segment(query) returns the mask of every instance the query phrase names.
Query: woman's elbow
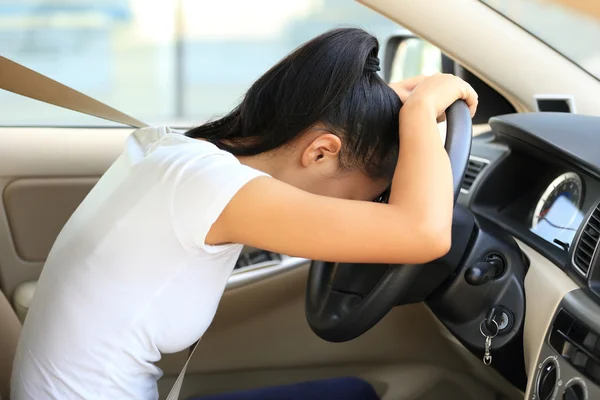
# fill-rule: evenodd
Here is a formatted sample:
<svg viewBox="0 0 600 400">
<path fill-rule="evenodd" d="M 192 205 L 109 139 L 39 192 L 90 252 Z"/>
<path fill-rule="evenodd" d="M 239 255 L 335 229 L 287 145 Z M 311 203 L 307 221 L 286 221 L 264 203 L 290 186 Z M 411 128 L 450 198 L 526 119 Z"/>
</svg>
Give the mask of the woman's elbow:
<svg viewBox="0 0 600 400">
<path fill-rule="evenodd" d="M 432 261 L 445 256 L 450 250 L 452 242 L 452 237 L 451 233 L 452 223 L 440 223 L 439 220 L 428 224 L 423 230 L 425 236 L 424 241 L 427 247 L 428 258 Z"/>
</svg>

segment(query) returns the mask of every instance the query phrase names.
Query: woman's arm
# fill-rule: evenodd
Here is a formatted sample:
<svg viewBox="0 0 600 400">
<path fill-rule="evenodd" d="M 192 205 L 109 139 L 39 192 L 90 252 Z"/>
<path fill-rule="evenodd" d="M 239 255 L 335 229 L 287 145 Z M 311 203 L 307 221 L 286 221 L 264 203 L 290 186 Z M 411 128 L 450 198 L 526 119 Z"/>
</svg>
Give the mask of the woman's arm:
<svg viewBox="0 0 600 400">
<path fill-rule="evenodd" d="M 274 179 L 262 177 L 250 181 L 235 195 L 211 229 L 207 238 L 210 243 L 236 242 L 283 254 L 327 261 L 394 263 L 424 263 L 443 256 L 450 248 L 453 201 L 452 174 L 447 156 L 440 140 L 436 120 L 454 100 L 465 99 L 473 114 L 477 105 L 477 95 L 469 85 L 455 76 L 439 74 L 424 80 L 408 98 L 400 112 L 400 154 L 393 180 L 389 204 L 335 199 L 311 194 Z"/>
</svg>

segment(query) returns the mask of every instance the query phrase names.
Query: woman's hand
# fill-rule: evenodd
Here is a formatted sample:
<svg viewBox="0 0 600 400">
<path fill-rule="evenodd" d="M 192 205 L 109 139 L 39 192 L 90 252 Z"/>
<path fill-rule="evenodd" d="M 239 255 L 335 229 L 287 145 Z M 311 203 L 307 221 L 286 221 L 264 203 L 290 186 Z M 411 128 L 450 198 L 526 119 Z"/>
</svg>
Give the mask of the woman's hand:
<svg viewBox="0 0 600 400">
<path fill-rule="evenodd" d="M 417 86 L 419 84 L 429 76 L 425 75 L 417 75 L 419 76 L 412 77 L 399 82 L 393 83 L 388 84 L 397 94 L 402 102 L 404 104 L 412 92 Z"/>
<path fill-rule="evenodd" d="M 478 105 L 478 96 L 474 89 L 468 83 L 454 75 L 441 73 L 428 77 L 416 77 L 412 79 L 418 82 L 404 102 L 405 105 L 409 103 L 421 107 L 425 107 L 435 114 L 434 118 L 438 118 L 444 115 L 445 110 L 453 103 L 457 100 L 462 99 L 467 103 L 472 117 L 474 116 Z"/>
</svg>

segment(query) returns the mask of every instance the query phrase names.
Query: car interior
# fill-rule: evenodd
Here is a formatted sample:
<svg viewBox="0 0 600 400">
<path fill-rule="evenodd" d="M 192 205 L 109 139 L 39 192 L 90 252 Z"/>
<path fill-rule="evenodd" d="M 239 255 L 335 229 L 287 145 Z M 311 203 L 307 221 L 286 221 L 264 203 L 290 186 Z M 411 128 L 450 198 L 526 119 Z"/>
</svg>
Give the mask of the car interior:
<svg viewBox="0 0 600 400">
<path fill-rule="evenodd" d="M 456 197 L 450 253 L 427 265 L 368 265 L 328 263 L 246 248 L 238 260 L 214 320 L 187 363 L 190 351 L 164 355 L 158 365 L 165 375 L 159 382 L 160 397 L 166 398 L 186 364 L 185 379 L 179 380 L 181 400 L 227 393 L 271 389 L 254 398 L 286 398 L 274 388 L 332 379 L 354 394 L 366 390 L 360 399 L 407 400 L 459 399 L 486 400 L 600 399 L 600 188 L 600 53 L 592 54 L 600 36 L 600 8 L 595 1 L 491 0 L 358 0 L 360 4 L 405 27 L 381 43 L 382 77 L 390 82 L 422 72 L 446 72 L 461 76 L 479 92 L 480 109 L 472 121 L 459 102 L 447 110 L 447 122 L 441 126 L 453 170 Z M 63 225 L 104 172 L 119 155 L 126 137 L 144 123 L 0 56 L 0 89 L 123 124 L 105 127 L 0 126 L 0 398 L 8 399 L 12 358 L 44 261 Z M 537 28 L 513 16 L 524 3 L 554 10 L 567 10 L 595 27 L 596 35 L 581 38 L 596 69 L 554 43 Z M 424 57 L 431 57 L 433 70 L 423 68 Z M 329 398 L 354 398 L 348 393 Z"/>
</svg>

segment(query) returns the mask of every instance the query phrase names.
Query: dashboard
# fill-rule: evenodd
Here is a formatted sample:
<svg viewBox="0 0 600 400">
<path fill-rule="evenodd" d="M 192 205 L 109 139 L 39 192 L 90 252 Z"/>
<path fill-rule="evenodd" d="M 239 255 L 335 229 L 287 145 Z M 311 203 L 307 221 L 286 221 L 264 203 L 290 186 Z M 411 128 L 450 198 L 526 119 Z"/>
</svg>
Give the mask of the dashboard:
<svg viewBox="0 0 600 400">
<path fill-rule="evenodd" d="M 590 133 L 594 134 L 593 129 L 600 129 L 598 118 L 571 114 L 550 113 L 510 114 L 490 120 L 493 132 L 474 138 L 470 166 L 475 163 L 477 175 L 468 190 L 462 191 L 459 201 L 469 207 L 473 213 L 497 224 L 545 256 L 560 268 L 569 272 L 576 272 L 575 277 L 587 278 L 600 232 L 600 215 L 596 216 L 592 211 L 596 209 L 600 200 L 600 152 L 595 150 Z"/>
<path fill-rule="evenodd" d="M 492 223 L 533 249 L 567 274 L 581 289 L 570 293 L 560 302 L 546 334 L 536 367 L 529 399 L 536 400 L 568 399 L 579 400 L 600 398 L 600 257 L 598 250 L 600 238 L 600 148 L 598 138 L 600 131 L 600 118 L 564 113 L 526 113 L 500 116 L 489 120 L 492 131 L 474 138 L 469 165 L 458 202 L 469 209 L 478 220 Z"/>
</svg>

